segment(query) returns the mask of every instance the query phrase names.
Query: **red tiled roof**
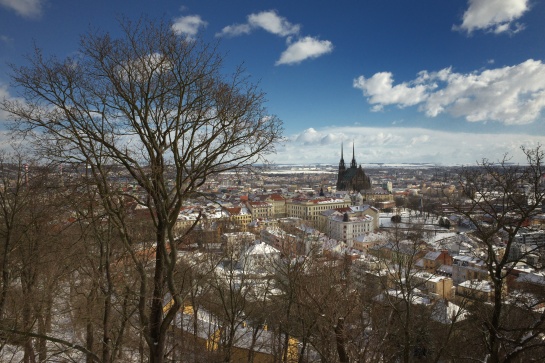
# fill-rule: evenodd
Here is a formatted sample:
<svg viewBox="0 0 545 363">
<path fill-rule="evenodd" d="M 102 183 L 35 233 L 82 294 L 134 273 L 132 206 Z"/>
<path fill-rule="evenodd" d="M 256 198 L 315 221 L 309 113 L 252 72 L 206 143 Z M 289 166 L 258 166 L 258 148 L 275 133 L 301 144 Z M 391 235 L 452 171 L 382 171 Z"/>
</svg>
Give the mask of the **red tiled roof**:
<svg viewBox="0 0 545 363">
<path fill-rule="evenodd" d="M 232 208 L 225 208 L 229 213 L 234 214 L 240 214 L 242 208 L 240 207 L 234 207 Z"/>
<path fill-rule="evenodd" d="M 269 198 L 275 201 L 282 201 L 286 199 L 284 198 L 279 194 L 272 194 L 268 197 L 271 197 Z"/>
</svg>

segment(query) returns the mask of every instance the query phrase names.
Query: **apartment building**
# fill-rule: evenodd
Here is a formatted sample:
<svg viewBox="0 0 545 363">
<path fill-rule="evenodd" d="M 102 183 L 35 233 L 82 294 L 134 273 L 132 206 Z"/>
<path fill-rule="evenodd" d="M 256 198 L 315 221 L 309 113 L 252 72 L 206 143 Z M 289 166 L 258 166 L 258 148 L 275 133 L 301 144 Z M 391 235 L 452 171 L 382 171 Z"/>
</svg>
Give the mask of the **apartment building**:
<svg viewBox="0 0 545 363">
<path fill-rule="evenodd" d="M 485 262 L 477 258 L 470 256 L 460 255 L 458 256 L 454 256 L 452 262 L 452 278 L 455 284 L 456 285 L 460 284 L 465 281 L 472 280 L 488 280 L 488 272 L 486 268 Z"/>
<path fill-rule="evenodd" d="M 282 195 L 277 193 L 263 195 L 259 196 L 260 201 L 271 204 L 272 206 L 272 213 L 274 218 L 283 218 L 287 216 L 286 211 L 286 199 Z"/>
<path fill-rule="evenodd" d="M 456 294 L 459 299 L 468 298 L 468 299 L 486 302 L 490 302 L 493 301 L 494 293 L 494 289 L 492 283 L 489 281 L 476 279 L 474 280 L 469 280 L 461 282 L 456 288 Z"/>
<path fill-rule="evenodd" d="M 238 207 L 224 208 L 228 214 L 231 221 L 240 226 L 244 231 L 252 220 L 252 215 L 247 208 L 243 206 L 244 207 Z"/>
<path fill-rule="evenodd" d="M 328 217 L 327 230 L 327 234 L 332 238 L 345 243 L 348 247 L 353 248 L 354 246 L 354 240 L 358 237 L 367 233 L 373 232 L 374 228 L 375 220 L 372 216 L 363 214 L 364 215 L 357 215 L 353 213 L 349 214 L 348 212 L 343 213 L 336 211 Z"/>
<path fill-rule="evenodd" d="M 349 207 L 351 204 L 351 200 L 348 194 L 343 198 L 322 197 L 314 198 L 294 198 L 286 200 L 286 211 L 288 217 L 293 217 L 300 218 L 304 220 L 318 222 L 320 214 L 321 213 L 331 209 Z"/>
<path fill-rule="evenodd" d="M 414 279 L 413 285 L 433 298 L 450 299 L 454 298 L 454 292 L 453 281 L 451 278 L 426 272 L 416 272 L 412 277 L 413 281 Z"/>
<path fill-rule="evenodd" d="M 252 216 L 252 219 L 269 219 L 273 218 L 274 213 L 273 212 L 273 205 L 269 203 L 260 201 L 247 201 L 246 204 Z"/>
</svg>

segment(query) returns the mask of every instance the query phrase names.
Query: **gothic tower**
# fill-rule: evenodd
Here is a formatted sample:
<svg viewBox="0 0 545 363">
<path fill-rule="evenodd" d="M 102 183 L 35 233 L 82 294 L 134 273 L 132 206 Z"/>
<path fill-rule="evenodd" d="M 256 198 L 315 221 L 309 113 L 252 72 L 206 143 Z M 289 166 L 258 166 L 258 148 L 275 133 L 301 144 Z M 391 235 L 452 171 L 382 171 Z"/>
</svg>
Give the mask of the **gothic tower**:
<svg viewBox="0 0 545 363">
<path fill-rule="evenodd" d="M 343 156 L 343 145 L 341 142 L 341 157 L 339 165 L 339 172 L 347 170 L 346 169 L 345 164 Z"/>
<path fill-rule="evenodd" d="M 343 154 L 343 146 L 341 143 L 341 159 L 339 163 L 339 167 L 337 184 L 336 186 L 338 191 L 351 191 L 358 192 L 363 190 L 367 190 L 371 188 L 371 182 L 369 177 L 365 173 L 361 166 L 358 167 L 355 158 L 355 148 L 353 143 L 353 155 L 351 163 L 349 168 L 347 169 L 345 165 Z"/>
<path fill-rule="evenodd" d="M 357 168 L 357 164 L 355 159 L 355 155 L 354 142 L 353 145 L 353 156 L 350 167 L 353 168 Z"/>
</svg>

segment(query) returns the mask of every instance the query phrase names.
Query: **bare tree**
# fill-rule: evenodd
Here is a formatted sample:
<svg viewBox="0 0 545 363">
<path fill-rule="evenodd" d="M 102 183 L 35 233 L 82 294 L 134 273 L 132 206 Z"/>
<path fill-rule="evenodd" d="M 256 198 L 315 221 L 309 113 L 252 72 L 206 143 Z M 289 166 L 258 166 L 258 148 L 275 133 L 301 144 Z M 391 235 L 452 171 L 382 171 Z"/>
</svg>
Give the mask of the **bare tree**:
<svg viewBox="0 0 545 363">
<path fill-rule="evenodd" d="M 23 345 L 25 362 L 47 361 L 51 354 L 56 354 L 60 351 L 47 345 L 47 338 L 52 330 L 54 310 L 54 299 L 61 291 L 62 283 L 74 268 L 72 254 L 74 250 L 70 241 L 65 237 L 64 230 L 66 226 L 66 211 L 63 206 L 63 194 L 58 192 L 56 176 L 49 168 L 32 165 L 28 168 L 22 164 L 20 157 L 15 157 L 10 164 L 7 158 L 0 171 L 4 182 L 0 198 L 2 208 L 4 245 L 3 268 L 7 273 L 8 278 L 3 286 L 3 305 L 4 315 L 1 319 L 0 329 L 4 340 L 11 344 Z"/>
<path fill-rule="evenodd" d="M 20 221 L 20 217 L 26 207 L 27 195 L 27 190 L 25 187 L 25 171 L 23 163 L 20 157 L 13 158 L 7 157 L 2 157 L 0 164 L 0 214 L 2 222 L 0 226 L 0 236 L 2 240 L 1 260 L 0 269 L 2 277 L 1 283 L 0 302 L 0 319 L 4 318 L 6 301 L 12 280 L 13 276 L 11 276 L 12 262 L 11 254 L 21 236 L 19 225 Z"/>
<path fill-rule="evenodd" d="M 117 359 L 123 359 L 122 352 L 123 344 L 130 340 L 134 340 L 135 330 L 130 328 L 130 320 L 134 318 L 137 306 L 132 301 L 132 293 L 138 286 L 131 277 L 135 275 L 133 266 L 124 262 L 129 258 L 125 252 L 114 224 L 110 222 L 108 215 L 97 201 L 99 198 L 96 191 L 85 180 L 74 178 L 66 188 L 70 195 L 67 204 L 72 212 L 74 221 L 67 231 L 74 240 L 78 248 L 79 263 L 72 279 L 66 284 L 70 286 L 70 296 L 67 302 L 71 307 L 76 321 L 84 326 L 86 344 L 86 348 L 100 357 L 103 363 L 113 362 Z M 131 228 L 138 229 L 138 222 L 134 221 Z M 92 361 L 93 357 L 87 353 L 87 361 Z"/>
<path fill-rule="evenodd" d="M 517 235 L 532 217 L 538 213 L 545 198 L 545 190 L 542 180 L 544 154 L 541 145 L 533 149 L 521 148 L 527 160 L 526 165 L 517 165 L 510 163 L 507 156 L 495 163 L 484 159 L 477 167 L 464 168 L 459 175 L 459 187 L 465 198 L 449 197 L 449 204 L 475 228 L 473 233 L 479 245 L 474 254 L 483 261 L 492 287 L 491 305 L 476 304 L 473 309 L 474 321 L 485 349 L 483 354 L 486 362 L 501 362 L 526 361 L 532 357 L 542 356 L 545 346 L 542 337 L 545 332 L 545 315 L 538 307 L 545 302 L 542 295 L 528 289 L 508 290 L 508 280 L 515 278 L 515 270 L 518 263 L 524 263 L 539 271 L 542 265 L 533 263 L 529 256 L 543 254 L 543 244 L 520 243 L 517 239 Z"/>
<path fill-rule="evenodd" d="M 451 304 L 452 280 L 424 271 L 424 266 L 419 264 L 427 251 L 427 234 L 422 223 L 415 223 L 402 227 L 396 224 L 389 230 L 387 242 L 370 250 L 374 257 L 367 260 L 363 265 L 364 276 L 362 287 L 368 295 L 365 300 L 368 306 L 363 315 L 368 320 L 370 327 L 366 332 L 365 361 L 397 361 L 404 362 L 421 361 L 438 362 L 447 358 L 456 342 L 455 336 L 462 327 L 459 323 L 466 311 L 464 304 L 457 306 Z"/>
<path fill-rule="evenodd" d="M 102 204 L 119 233 L 139 275 L 138 311 L 139 321 L 148 348 L 150 362 L 162 362 L 164 358 L 167 330 L 183 303 L 183 297 L 173 278 L 177 268 L 177 236 L 174 227 L 183 201 L 195 194 L 210 175 L 247 166 L 258 161 L 274 150 L 274 146 L 281 136 L 281 122 L 264 109 L 264 94 L 251 84 L 239 68 L 230 77 L 222 73 L 222 60 L 214 46 L 183 38 L 174 33 L 168 23 L 143 20 L 135 22 L 124 20 L 121 24 L 122 36 L 114 39 L 109 33 L 94 32 L 82 37 L 79 57 L 61 60 L 46 57 L 38 48 L 28 59 L 29 66 L 13 67 L 12 79 L 25 102 L 3 100 L 1 108 L 12 115 L 22 131 L 34 130 L 39 142 L 36 147 L 43 155 L 67 163 L 72 162 L 86 165 L 99 193 Z M 142 241 L 127 227 L 122 202 L 114 191 L 117 187 L 108 172 L 112 169 L 135 180 L 144 193 L 125 195 L 148 209 L 155 233 L 153 268 L 149 273 L 138 253 Z M 163 311 L 164 300 L 168 292 L 175 302 Z"/>
</svg>

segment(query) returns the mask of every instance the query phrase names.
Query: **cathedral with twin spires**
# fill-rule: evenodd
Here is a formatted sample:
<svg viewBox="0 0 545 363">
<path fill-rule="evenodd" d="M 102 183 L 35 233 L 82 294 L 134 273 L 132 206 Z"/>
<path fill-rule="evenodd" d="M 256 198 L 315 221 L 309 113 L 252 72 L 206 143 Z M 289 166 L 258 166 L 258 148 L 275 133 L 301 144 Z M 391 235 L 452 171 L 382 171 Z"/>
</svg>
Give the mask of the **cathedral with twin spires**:
<svg viewBox="0 0 545 363">
<path fill-rule="evenodd" d="M 353 145 L 353 157 L 349 168 L 346 167 L 343 156 L 343 148 L 341 145 L 341 157 L 339 165 L 338 177 L 336 187 L 338 191 L 346 191 L 359 192 L 363 190 L 367 190 L 371 188 L 371 184 L 370 179 L 365 173 L 360 164 L 359 168 L 356 163 L 354 149 Z"/>
</svg>

